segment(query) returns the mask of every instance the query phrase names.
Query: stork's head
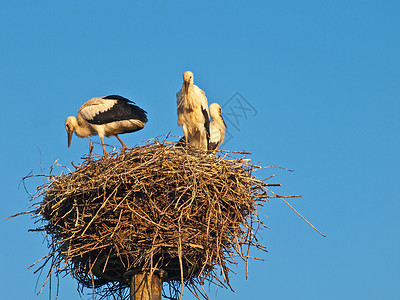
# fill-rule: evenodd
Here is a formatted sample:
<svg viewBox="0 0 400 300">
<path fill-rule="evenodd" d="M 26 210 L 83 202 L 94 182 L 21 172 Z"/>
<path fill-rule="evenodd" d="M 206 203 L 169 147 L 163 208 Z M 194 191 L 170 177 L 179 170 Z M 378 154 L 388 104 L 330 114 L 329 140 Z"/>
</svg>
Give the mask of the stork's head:
<svg viewBox="0 0 400 300">
<path fill-rule="evenodd" d="M 222 110 L 219 104 L 217 103 L 211 103 L 209 107 L 210 115 L 213 121 L 222 125 L 226 128 L 227 128 L 227 126 L 222 116 Z"/>
<path fill-rule="evenodd" d="M 187 71 L 183 73 L 183 77 L 185 93 L 188 94 L 188 89 L 191 84 L 193 84 L 194 77 L 192 72 L 191 71 Z"/>
<path fill-rule="evenodd" d="M 72 137 L 72 136 L 77 125 L 77 122 L 76 117 L 71 116 L 67 118 L 65 122 L 65 127 L 67 132 L 68 138 L 68 148 L 69 148 L 71 143 Z"/>
</svg>

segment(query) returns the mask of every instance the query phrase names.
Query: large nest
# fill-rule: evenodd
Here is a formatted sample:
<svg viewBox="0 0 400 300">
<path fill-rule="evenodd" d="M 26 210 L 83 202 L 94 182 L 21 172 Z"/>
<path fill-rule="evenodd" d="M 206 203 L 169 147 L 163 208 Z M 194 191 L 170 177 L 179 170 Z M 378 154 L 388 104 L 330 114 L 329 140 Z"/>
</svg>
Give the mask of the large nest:
<svg viewBox="0 0 400 300">
<path fill-rule="evenodd" d="M 236 264 L 235 259 L 239 258 L 246 262 L 250 258 L 249 249 L 254 247 L 265 251 L 265 247 L 256 238 L 258 228 L 264 225 L 258 216 L 257 209 L 262 202 L 276 195 L 270 193 L 264 180 L 258 180 L 251 173 L 260 167 L 251 164 L 243 155 L 239 158 L 228 157 L 225 152 L 207 153 L 188 147 L 177 147 L 169 143 L 156 141 L 143 146 L 129 149 L 122 155 L 114 153 L 105 159 L 96 160 L 88 158 L 74 171 L 59 176 L 45 175 L 46 183 L 38 187 L 36 194 L 31 197 L 44 199 L 34 206 L 33 215 L 44 225 L 36 230 L 45 230 L 51 246 L 50 254 L 41 259 L 45 262 L 39 269 L 49 264 L 49 274 L 70 273 L 82 286 L 91 288 L 105 297 L 129 287 L 127 272 L 141 270 L 162 271 L 163 281 L 174 291 L 180 290 L 181 284 L 187 286 L 197 297 L 206 296 L 202 286 L 206 281 L 230 288 L 229 280 L 232 264 Z"/>
</svg>

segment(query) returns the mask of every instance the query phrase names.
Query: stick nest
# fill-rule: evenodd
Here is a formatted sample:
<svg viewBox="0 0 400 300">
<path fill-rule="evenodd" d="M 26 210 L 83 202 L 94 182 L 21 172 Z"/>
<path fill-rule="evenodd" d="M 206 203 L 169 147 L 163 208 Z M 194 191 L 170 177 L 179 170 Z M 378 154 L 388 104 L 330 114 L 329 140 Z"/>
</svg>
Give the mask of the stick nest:
<svg viewBox="0 0 400 300">
<path fill-rule="evenodd" d="M 49 254 L 41 259 L 43 263 L 38 269 L 50 264 L 48 275 L 64 272 L 71 274 L 83 286 L 108 296 L 129 287 L 128 271 L 149 270 L 154 273 L 159 270 L 165 284 L 175 292 L 185 285 L 198 297 L 207 297 L 202 285 L 207 281 L 228 288 L 231 268 L 238 257 L 248 263 L 250 248 L 254 247 L 265 251 L 265 247 L 257 240 L 256 234 L 259 227 L 264 225 L 257 215 L 257 207 L 269 198 L 265 182 L 254 177 L 251 172 L 261 167 L 250 164 L 249 159 L 228 157 L 226 153 L 207 153 L 188 147 L 177 147 L 168 142 L 154 142 L 130 149 L 123 154 L 112 154 L 105 159 L 95 160 L 88 158 L 74 171 L 59 176 L 45 175 L 46 183 L 38 187 L 32 198 L 44 199 L 33 207 L 33 216 L 44 225 L 36 230 L 45 231 L 51 249 Z"/>
</svg>

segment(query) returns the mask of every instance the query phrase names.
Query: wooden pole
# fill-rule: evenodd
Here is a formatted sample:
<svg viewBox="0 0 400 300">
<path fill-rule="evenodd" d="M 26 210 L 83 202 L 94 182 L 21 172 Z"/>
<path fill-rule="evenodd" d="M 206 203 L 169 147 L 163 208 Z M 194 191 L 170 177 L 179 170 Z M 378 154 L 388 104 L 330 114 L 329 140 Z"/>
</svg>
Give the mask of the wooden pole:
<svg viewBox="0 0 400 300">
<path fill-rule="evenodd" d="M 158 273 L 153 272 L 151 275 L 149 271 L 142 271 L 141 273 L 137 273 L 133 272 L 132 274 L 130 288 L 130 300 L 162 300 L 162 281 Z"/>
</svg>

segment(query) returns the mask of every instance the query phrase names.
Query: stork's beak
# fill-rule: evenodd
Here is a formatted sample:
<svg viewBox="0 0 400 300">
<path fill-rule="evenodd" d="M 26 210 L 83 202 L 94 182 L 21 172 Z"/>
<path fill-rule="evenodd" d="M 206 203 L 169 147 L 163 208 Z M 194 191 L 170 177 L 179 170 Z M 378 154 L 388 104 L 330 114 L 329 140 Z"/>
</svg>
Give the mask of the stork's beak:
<svg viewBox="0 0 400 300">
<path fill-rule="evenodd" d="M 223 118 L 222 119 L 222 115 L 221 114 L 221 119 L 226 129 L 228 128 Z"/>
<path fill-rule="evenodd" d="M 68 137 L 68 148 L 69 148 L 71 143 L 73 132 L 74 131 L 67 131 Z"/>
<path fill-rule="evenodd" d="M 188 93 L 189 82 L 185 81 L 184 80 L 185 92 L 186 96 Z"/>
</svg>

